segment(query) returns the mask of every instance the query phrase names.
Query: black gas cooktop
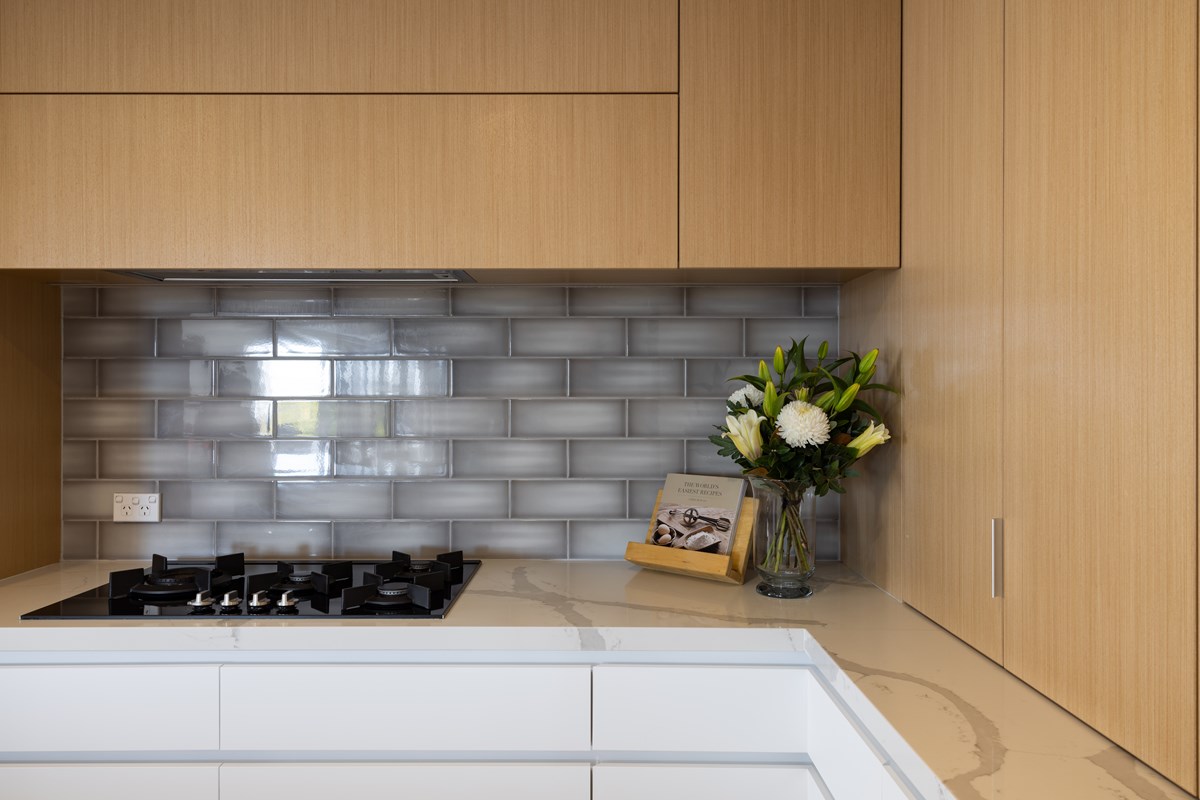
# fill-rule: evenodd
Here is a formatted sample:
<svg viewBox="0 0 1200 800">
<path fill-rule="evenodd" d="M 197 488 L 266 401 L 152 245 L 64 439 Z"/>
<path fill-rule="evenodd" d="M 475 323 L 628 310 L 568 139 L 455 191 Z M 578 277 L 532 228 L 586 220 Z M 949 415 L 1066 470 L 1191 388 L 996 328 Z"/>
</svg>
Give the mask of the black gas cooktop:
<svg viewBox="0 0 1200 800">
<path fill-rule="evenodd" d="M 323 619 L 369 617 L 400 619 L 443 618 L 480 566 L 481 561 L 464 559 L 461 552 L 444 553 L 431 560 L 414 559 L 406 554 L 394 551 L 388 561 L 247 561 L 243 554 L 224 555 L 212 561 L 172 561 L 155 554 L 151 567 L 110 572 L 109 583 L 21 616 L 22 620 L 159 619 L 294 617 Z"/>
</svg>

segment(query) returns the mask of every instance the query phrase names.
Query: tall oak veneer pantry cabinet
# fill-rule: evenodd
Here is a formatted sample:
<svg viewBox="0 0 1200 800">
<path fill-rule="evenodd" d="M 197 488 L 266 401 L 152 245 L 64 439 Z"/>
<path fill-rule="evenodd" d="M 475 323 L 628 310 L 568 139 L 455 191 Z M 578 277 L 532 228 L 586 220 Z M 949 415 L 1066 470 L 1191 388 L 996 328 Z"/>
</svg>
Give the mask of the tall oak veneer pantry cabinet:
<svg viewBox="0 0 1200 800">
<path fill-rule="evenodd" d="M 902 269 L 896 274 L 871 274 L 846 285 L 843 295 L 844 343 L 881 343 L 894 355 L 889 376 L 902 386 L 898 446 L 846 503 L 846 560 L 1191 792 L 1197 789 L 1197 206 L 1197 9 L 1195 0 L 904 0 Z M 993 549 L 992 520 L 1003 520 L 1003 550 Z M 993 574 L 1003 593 L 992 597 Z"/>
</svg>

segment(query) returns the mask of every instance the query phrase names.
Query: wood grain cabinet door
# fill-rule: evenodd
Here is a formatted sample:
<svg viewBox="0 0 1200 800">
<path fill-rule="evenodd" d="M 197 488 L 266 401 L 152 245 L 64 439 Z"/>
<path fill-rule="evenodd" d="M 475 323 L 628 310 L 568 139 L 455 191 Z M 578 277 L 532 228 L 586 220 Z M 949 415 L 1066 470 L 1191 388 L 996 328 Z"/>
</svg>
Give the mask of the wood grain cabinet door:
<svg viewBox="0 0 1200 800">
<path fill-rule="evenodd" d="M 680 11 L 680 219 L 680 262 L 683 267 L 892 267 L 899 265 L 900 0 L 682 0 Z"/>
<path fill-rule="evenodd" d="M 193 268 L 659 268 L 676 266 L 676 98 L 671 95 L 6 95 L 0 103 L 0 267 Z"/>
</svg>

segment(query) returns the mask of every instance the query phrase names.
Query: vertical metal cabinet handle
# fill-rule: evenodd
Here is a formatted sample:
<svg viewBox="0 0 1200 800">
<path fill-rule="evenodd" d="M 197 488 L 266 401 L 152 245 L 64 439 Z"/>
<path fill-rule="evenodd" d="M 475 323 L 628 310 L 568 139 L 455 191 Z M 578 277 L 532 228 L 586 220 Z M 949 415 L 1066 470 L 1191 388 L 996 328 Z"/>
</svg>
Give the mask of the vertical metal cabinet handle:
<svg viewBox="0 0 1200 800">
<path fill-rule="evenodd" d="M 1003 598 L 1004 568 L 1004 530 L 1003 519 L 994 517 L 991 521 L 991 555 L 992 559 L 991 582 L 991 598 Z"/>
</svg>

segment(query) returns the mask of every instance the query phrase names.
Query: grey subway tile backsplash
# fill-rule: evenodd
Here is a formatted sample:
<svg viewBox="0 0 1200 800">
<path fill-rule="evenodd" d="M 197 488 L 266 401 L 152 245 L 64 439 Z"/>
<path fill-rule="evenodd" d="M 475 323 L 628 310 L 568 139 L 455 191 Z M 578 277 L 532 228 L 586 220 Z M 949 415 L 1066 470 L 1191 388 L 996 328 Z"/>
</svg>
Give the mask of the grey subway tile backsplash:
<svg viewBox="0 0 1200 800">
<path fill-rule="evenodd" d="M 381 558 L 397 549 L 424 558 L 457 547 L 474 557 L 617 559 L 631 540 L 640 540 L 666 472 L 737 475 L 740 470 L 705 439 L 723 419 L 732 374 L 756 371 L 757 361 L 794 336 L 837 343 L 837 286 L 412 286 L 207 288 L 145 285 L 63 289 L 63 552 L 65 558 L 147 558 L 155 551 L 182 558 L 238 550 L 259 558 Z M 164 523 L 111 524 L 112 493 L 163 492 Z M 838 556 L 838 497 L 818 501 L 817 550 L 824 557 Z"/>
</svg>

